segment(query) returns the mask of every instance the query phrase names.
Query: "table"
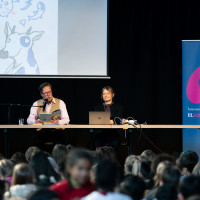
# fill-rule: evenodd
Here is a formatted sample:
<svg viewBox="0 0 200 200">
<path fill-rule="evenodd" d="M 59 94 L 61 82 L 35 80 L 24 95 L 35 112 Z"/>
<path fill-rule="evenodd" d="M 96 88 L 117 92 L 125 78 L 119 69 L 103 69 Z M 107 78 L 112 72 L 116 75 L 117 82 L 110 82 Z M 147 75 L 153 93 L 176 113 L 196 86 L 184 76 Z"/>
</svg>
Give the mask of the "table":
<svg viewBox="0 0 200 200">
<path fill-rule="evenodd" d="M 137 129 L 135 128 L 142 129 L 182 129 L 189 128 L 196 129 L 200 128 L 200 125 L 142 125 L 117 125 L 96 125 L 78 124 L 71 124 L 67 125 L 0 125 L 0 129 L 4 129 L 5 139 L 5 153 L 7 157 L 9 153 L 9 141 L 7 135 L 8 129 L 41 129 L 39 128 L 46 129 L 50 128 L 61 129 L 90 129 L 90 132 L 93 132 L 93 129 L 119 129 L 128 130 L 130 134 L 129 141 L 129 154 L 131 153 L 132 141 L 132 137 L 131 135 L 132 129 Z"/>
</svg>

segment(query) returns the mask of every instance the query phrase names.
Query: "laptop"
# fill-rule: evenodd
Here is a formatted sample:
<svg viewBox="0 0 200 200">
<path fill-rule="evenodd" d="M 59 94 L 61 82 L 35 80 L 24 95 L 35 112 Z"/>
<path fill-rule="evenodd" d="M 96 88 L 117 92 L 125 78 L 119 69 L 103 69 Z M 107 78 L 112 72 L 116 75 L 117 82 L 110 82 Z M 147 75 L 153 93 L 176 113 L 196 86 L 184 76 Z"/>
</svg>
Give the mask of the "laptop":
<svg viewBox="0 0 200 200">
<path fill-rule="evenodd" d="M 90 111 L 89 114 L 89 124 L 92 125 L 109 125 L 110 123 L 110 112 L 102 111 Z"/>
</svg>

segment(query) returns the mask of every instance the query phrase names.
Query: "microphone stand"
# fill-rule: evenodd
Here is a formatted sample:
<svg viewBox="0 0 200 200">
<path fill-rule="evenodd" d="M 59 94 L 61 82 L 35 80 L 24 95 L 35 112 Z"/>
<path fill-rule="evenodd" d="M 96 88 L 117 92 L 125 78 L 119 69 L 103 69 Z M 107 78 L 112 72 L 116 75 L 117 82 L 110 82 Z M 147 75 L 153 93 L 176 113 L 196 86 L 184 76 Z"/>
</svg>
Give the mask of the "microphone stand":
<svg viewBox="0 0 200 200">
<path fill-rule="evenodd" d="M 8 121 L 7 119 L 8 123 L 9 125 L 11 122 L 11 108 L 14 107 L 42 107 L 43 109 L 43 106 L 35 106 L 31 105 L 19 104 L 5 103 L 0 103 L 0 106 L 7 107 L 8 107 L 8 113 L 7 117 Z"/>
<path fill-rule="evenodd" d="M 8 107 L 8 116 L 7 114 L 8 120 L 8 124 L 10 124 L 11 120 L 11 108 L 14 107 L 42 107 L 43 109 L 43 106 L 39 106 L 27 105 L 20 104 L 4 103 L 0 103 L 0 106 L 7 107 Z M 8 132 L 7 128 L 4 128 L 4 132 L 5 138 L 4 136 L 5 144 L 5 154 L 8 159 L 9 156 L 9 137 L 7 133 Z"/>
</svg>

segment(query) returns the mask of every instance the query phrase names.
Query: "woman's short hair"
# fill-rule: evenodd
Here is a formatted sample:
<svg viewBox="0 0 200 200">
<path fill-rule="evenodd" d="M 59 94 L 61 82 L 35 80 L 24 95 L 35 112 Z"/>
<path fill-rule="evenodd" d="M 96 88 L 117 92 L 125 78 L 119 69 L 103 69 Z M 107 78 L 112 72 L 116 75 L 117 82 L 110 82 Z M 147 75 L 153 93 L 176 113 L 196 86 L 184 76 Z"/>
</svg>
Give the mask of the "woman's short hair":
<svg viewBox="0 0 200 200">
<path fill-rule="evenodd" d="M 115 93 L 114 89 L 110 86 L 106 86 L 102 88 L 101 94 L 101 98 L 103 98 L 103 94 L 104 90 L 106 90 L 110 92 L 112 93 L 110 94 L 115 94 Z"/>
</svg>

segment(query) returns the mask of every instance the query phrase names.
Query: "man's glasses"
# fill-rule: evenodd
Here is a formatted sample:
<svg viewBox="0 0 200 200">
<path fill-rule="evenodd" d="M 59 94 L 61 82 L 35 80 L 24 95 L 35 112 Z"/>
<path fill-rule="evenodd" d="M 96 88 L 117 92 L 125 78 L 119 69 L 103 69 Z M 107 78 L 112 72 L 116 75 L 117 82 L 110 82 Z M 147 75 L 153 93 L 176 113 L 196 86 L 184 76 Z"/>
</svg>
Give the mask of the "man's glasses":
<svg viewBox="0 0 200 200">
<path fill-rule="evenodd" d="M 51 94 L 52 91 L 50 91 L 49 92 L 41 93 L 45 96 Z"/>
</svg>

